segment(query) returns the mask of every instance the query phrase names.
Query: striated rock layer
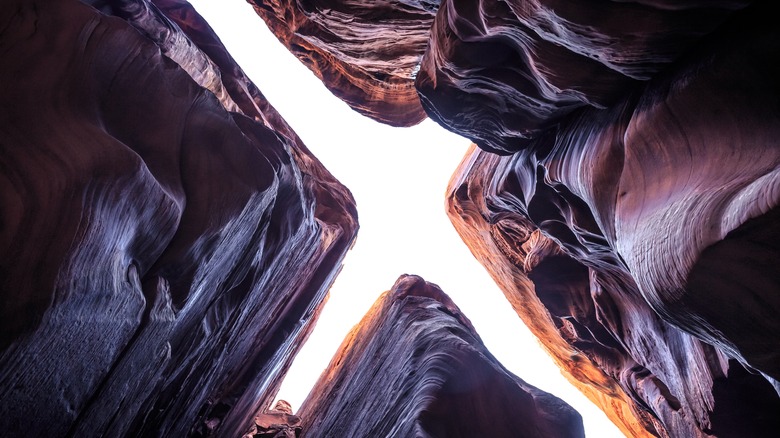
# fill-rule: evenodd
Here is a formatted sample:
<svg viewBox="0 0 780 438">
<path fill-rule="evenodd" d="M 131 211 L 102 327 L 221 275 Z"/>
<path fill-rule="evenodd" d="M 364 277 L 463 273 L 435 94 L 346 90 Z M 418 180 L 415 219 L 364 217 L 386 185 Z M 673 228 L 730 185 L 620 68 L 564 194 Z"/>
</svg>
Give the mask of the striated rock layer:
<svg viewBox="0 0 780 438">
<path fill-rule="evenodd" d="M 470 322 L 438 287 L 416 276 L 403 275 L 390 290 L 380 297 L 360 323 L 351 331 L 298 412 L 302 420 L 302 436 L 378 437 L 382 436 L 419 437 L 584 437 L 582 421 L 578 413 L 563 401 L 526 383 L 506 370 L 485 348 Z"/>
<path fill-rule="evenodd" d="M 445 127 L 471 139 L 483 149 L 506 154 L 526 148 L 529 142 L 578 108 L 605 108 L 620 99 L 624 94 L 664 69 L 734 13 L 749 4 L 750 0 L 730 0 L 703 2 L 699 0 L 668 1 L 664 0 L 617 1 L 603 0 L 592 2 L 565 0 L 477 0 L 465 1 L 443 0 L 434 22 L 429 45 L 423 58 L 416 82 L 424 108 L 431 117 Z"/>
<path fill-rule="evenodd" d="M 499 284 L 517 313 L 537 336 L 570 381 L 606 412 L 627 436 L 773 436 L 780 423 L 775 413 L 780 409 L 780 400 L 769 382 L 759 374 L 751 373 L 721 350 L 706 343 L 666 321 L 654 311 L 644 298 L 630 272 L 600 236 L 579 228 L 588 217 L 581 200 L 566 198 L 541 180 L 536 182 L 529 206 L 524 203 L 518 181 L 529 169 L 514 156 L 505 158 L 474 149 L 451 182 L 448 212 L 456 228 L 473 253 Z M 528 218 L 548 215 L 538 225 Z M 580 236 L 573 236 L 572 229 L 579 231 Z M 576 218 L 581 222 L 566 224 Z"/>
<path fill-rule="evenodd" d="M 780 377 L 780 224 L 780 146 L 780 72 L 775 61 L 780 53 L 780 36 L 763 5 L 742 10 L 642 86 L 631 90 L 605 109 L 581 108 L 558 120 L 556 126 L 522 142 L 525 149 L 506 158 L 473 149 L 453 177 L 448 193 L 449 215 L 464 240 L 504 290 L 517 312 L 539 337 L 567 375 L 631 437 L 649 433 L 662 436 L 774 436 L 779 426 L 780 399 L 772 387 Z M 495 136 L 489 142 L 489 150 L 513 151 L 518 143 Z M 525 94 L 521 88 L 496 80 L 516 100 Z M 470 128 L 453 121 L 456 130 L 466 134 Z M 463 107 L 462 119 L 469 118 L 469 107 Z M 456 91 L 480 93 L 478 87 Z"/>
<path fill-rule="evenodd" d="M 428 42 L 429 31 L 438 7 L 438 0 L 411 0 L 349 1 L 315 0 L 311 1 L 277 0 L 270 1 L 250 0 L 258 14 L 282 43 L 321 80 L 330 91 L 360 113 L 378 121 L 395 126 L 410 126 L 418 123 L 426 117 L 415 90 L 414 81 L 421 57 Z"/>
<path fill-rule="evenodd" d="M 0 201 L 0 428 L 4 436 L 240 436 L 256 410 L 267 408 L 294 353 L 309 332 L 328 287 L 357 231 L 356 214 L 351 194 L 322 167 L 235 64 L 205 22 L 183 0 L 94 2 L 94 7 L 74 0 L 47 1 L 13 1 L 0 7 Z"/>
</svg>

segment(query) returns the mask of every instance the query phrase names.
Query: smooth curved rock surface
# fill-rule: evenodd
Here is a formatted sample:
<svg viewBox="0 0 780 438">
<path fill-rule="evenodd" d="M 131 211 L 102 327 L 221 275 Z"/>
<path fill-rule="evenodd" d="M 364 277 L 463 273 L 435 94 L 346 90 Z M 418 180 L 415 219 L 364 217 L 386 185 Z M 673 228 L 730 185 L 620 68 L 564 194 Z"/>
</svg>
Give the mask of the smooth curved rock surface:
<svg viewBox="0 0 780 438">
<path fill-rule="evenodd" d="M 79 1 L 61 0 L 49 2 L 16 1 L 0 6 L 0 148 L 0 296 L 0 428 L 5 436 L 241 436 L 255 411 L 268 407 L 295 352 L 310 331 L 324 296 L 358 230 L 353 198 L 306 149 L 235 64 L 203 20 L 183 1 L 94 2 L 94 8 Z"/>
<path fill-rule="evenodd" d="M 723 352 L 663 320 L 644 299 L 632 275 L 599 231 L 585 204 L 559 184 L 531 177 L 533 168 L 544 169 L 521 154 L 503 158 L 474 148 L 452 179 L 449 191 L 449 214 L 457 230 L 477 258 L 501 287 L 515 310 L 539 339 L 570 381 L 599 406 L 627 436 L 767 436 L 773 436 L 780 424 L 775 414 L 780 408 L 780 400 L 769 382 L 758 374 L 749 372 Z"/>
<path fill-rule="evenodd" d="M 523 149 L 546 129 L 556 126 L 564 117 L 579 108 L 606 108 L 668 66 L 728 18 L 733 12 L 751 3 L 747 0 L 704 2 L 697 0 L 677 1 L 633 1 L 511 0 L 505 1 L 483 0 L 465 1 L 443 0 L 433 24 L 430 43 L 423 58 L 416 82 L 422 103 L 429 116 L 446 128 L 469 138 L 485 150 L 506 154 Z"/>
<path fill-rule="evenodd" d="M 302 420 L 302 436 L 315 437 L 331 436 L 468 437 L 482 436 L 499 437 L 584 437 L 582 421 L 578 413 L 563 401 L 526 383 L 506 370 L 486 349 L 469 321 L 441 289 L 417 276 L 403 275 L 390 290 L 381 296 L 359 324 L 351 331 L 298 412 Z"/>
<path fill-rule="evenodd" d="M 414 77 L 419 67 L 420 59 L 428 43 L 429 31 L 438 6 L 438 0 L 422 0 L 340 1 L 326 0 L 302 1 L 284 0 L 262 1 L 250 0 L 258 13 L 281 42 L 324 83 L 328 89 L 358 112 L 377 121 L 395 126 L 412 126 L 427 118 L 414 88 Z"/>
<path fill-rule="evenodd" d="M 778 71 L 773 60 L 780 54 L 780 36 L 761 8 L 750 8 L 653 81 L 606 110 L 581 110 L 548 134 L 534 141 L 527 151 L 503 158 L 474 150 L 453 178 L 449 191 L 450 216 L 467 244 L 497 280 L 521 316 L 588 396 L 598 401 L 629 436 L 641 428 L 663 436 L 773 436 L 777 431 L 780 402 L 771 385 L 777 386 L 780 345 L 780 250 L 780 223 L 777 219 L 780 196 L 780 123 Z"/>
</svg>

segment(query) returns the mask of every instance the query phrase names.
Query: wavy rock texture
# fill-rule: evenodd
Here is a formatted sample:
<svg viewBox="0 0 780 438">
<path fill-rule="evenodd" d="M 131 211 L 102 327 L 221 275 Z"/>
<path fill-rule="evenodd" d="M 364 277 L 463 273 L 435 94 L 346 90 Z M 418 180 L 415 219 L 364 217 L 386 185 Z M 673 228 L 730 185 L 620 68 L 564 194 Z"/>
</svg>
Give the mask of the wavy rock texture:
<svg viewBox="0 0 780 438">
<path fill-rule="evenodd" d="M 330 91 L 360 113 L 378 121 L 395 126 L 409 126 L 419 123 L 426 117 L 414 87 L 414 78 L 422 55 L 428 43 L 429 31 L 438 7 L 438 0 L 411 0 L 349 1 L 316 0 L 310 1 L 280 0 L 266 1 L 250 0 L 258 13 L 281 42 L 319 78 Z"/>
<path fill-rule="evenodd" d="M 455 174 L 449 189 L 449 215 L 464 240 L 504 290 L 517 311 L 545 345 L 571 379 L 631 437 L 644 431 L 661 436 L 775 436 L 780 402 L 776 392 L 780 361 L 780 227 L 778 205 L 780 198 L 780 139 L 779 72 L 774 61 L 780 54 L 780 35 L 763 8 L 753 7 L 742 12 L 641 88 L 604 110 L 580 109 L 561 121 L 558 127 L 529 142 L 527 150 L 504 158 L 474 149 Z"/>
<path fill-rule="evenodd" d="M 430 117 L 449 129 L 471 139 L 483 149 L 501 153 L 511 153 L 528 147 L 528 143 L 576 109 L 586 107 L 603 108 L 616 102 L 628 90 L 651 78 L 725 20 L 732 12 L 750 4 L 747 0 L 704 2 L 699 0 L 630 2 L 603 0 L 592 2 L 565 0 L 485 0 L 459 1 L 443 0 L 433 25 L 430 43 L 423 58 L 416 83 L 423 105 Z"/>
<path fill-rule="evenodd" d="M 321 166 L 235 64 L 203 20 L 183 1 L 135 1 L 95 2 L 93 7 L 76 1 L 63 0 L 50 2 L 18 1 L 0 6 L 0 166 L 0 304 L 0 428 L 4 436 L 241 436 L 257 409 L 267 408 L 294 353 L 310 331 L 326 291 L 357 231 L 356 213 L 351 195 Z"/>
<path fill-rule="evenodd" d="M 390 290 L 382 295 L 359 324 L 349 334 L 299 410 L 303 436 L 317 437 L 332 436 L 357 437 L 393 436 L 450 437 L 584 437 L 582 421 L 578 413 L 561 400 L 529 385 L 503 368 L 485 348 L 470 322 L 438 287 L 416 276 L 403 275 Z"/>
</svg>

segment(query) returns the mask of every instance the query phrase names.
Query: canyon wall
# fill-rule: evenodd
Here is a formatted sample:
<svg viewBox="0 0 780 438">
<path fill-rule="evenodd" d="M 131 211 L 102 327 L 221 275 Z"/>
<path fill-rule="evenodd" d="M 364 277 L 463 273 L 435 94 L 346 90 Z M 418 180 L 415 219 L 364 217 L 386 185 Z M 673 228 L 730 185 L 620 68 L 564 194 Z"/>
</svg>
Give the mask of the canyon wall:
<svg viewBox="0 0 780 438">
<path fill-rule="evenodd" d="M 760 4 L 738 12 L 638 86 L 628 87 L 615 102 L 604 107 L 581 105 L 565 114 L 525 109 L 544 122 L 524 137 L 519 127 L 507 127 L 506 117 L 519 112 L 489 99 L 520 101 L 527 95 L 505 76 L 492 76 L 490 87 L 467 86 L 440 80 L 435 90 L 427 88 L 428 76 L 417 76 L 423 94 L 431 92 L 431 105 L 451 94 L 470 94 L 475 113 L 448 103 L 431 115 L 444 117 L 446 110 L 458 114 L 445 122 L 462 134 L 474 133 L 486 151 L 472 150 L 453 177 L 448 193 L 449 216 L 474 255 L 485 265 L 526 323 L 531 327 L 567 375 L 630 436 L 641 435 L 641 429 L 660 436 L 773 436 L 780 424 L 772 412 L 780 412 L 777 386 L 780 345 L 780 226 L 778 220 L 780 147 L 780 115 L 777 58 L 780 36 Z M 475 62 L 469 63 L 458 47 L 467 43 L 456 39 L 441 45 L 452 52 L 440 53 L 434 41 L 428 55 L 456 58 L 465 71 L 483 70 Z M 560 68 L 544 68 L 543 72 L 566 73 Z M 485 151 L 514 153 L 503 158 Z M 496 108 L 507 109 L 506 115 L 495 114 Z M 479 121 L 484 117 L 501 128 Z"/>
<path fill-rule="evenodd" d="M 441 289 L 417 276 L 405 275 L 399 278 L 391 290 L 382 294 L 359 324 L 351 331 L 299 410 L 303 437 L 341 436 L 348 437 L 413 436 L 436 437 L 516 436 L 545 438 L 562 437 L 584 437 L 582 421 L 578 413 L 561 400 L 526 383 L 506 370 L 486 349 L 470 322 Z"/>
<path fill-rule="evenodd" d="M 459 233 L 566 375 L 629 436 L 774 436 L 780 425 L 780 208 L 780 67 L 780 37 L 769 2 L 740 0 L 620 1 L 520 0 L 251 2 L 276 36 L 338 96 L 362 114 L 396 126 L 410 126 L 428 116 L 476 143 L 455 173 L 447 193 L 448 213 Z M 61 0 L 46 2 L 11 0 L 0 7 L 0 221 L 0 431 L 9 436 L 153 435 L 236 436 L 247 431 L 254 413 L 266 410 L 287 367 L 311 329 L 328 288 L 357 232 L 357 215 L 351 195 L 320 164 L 236 64 L 203 19 L 183 0 Z M 301 421 L 313 434 L 328 430 L 368 431 L 381 415 L 381 427 L 423 428 L 430 434 L 454 434 L 453 426 L 481 434 L 509 434 L 519 405 L 542 430 L 576 423 L 568 407 L 508 374 L 483 348 L 467 321 L 434 286 L 406 276 L 373 312 L 347 341 L 328 373 L 350 391 L 321 380 L 304 408 Z M 409 324 L 395 334 L 380 328 L 382 318 L 397 310 L 400 318 L 427 317 L 451 328 L 438 343 Z M 376 409 L 350 405 L 350 400 L 327 401 L 322 394 L 366 394 L 372 381 L 409 388 L 375 397 Z M 425 386 L 414 375 L 391 375 L 399 369 L 418 370 L 437 384 Z M 429 410 L 399 402 L 425 392 Z M 565 425 L 548 422 L 546 407 L 566 413 Z M 354 418 L 337 422 L 336 406 L 350 407 Z M 388 372 L 347 378 L 342 374 L 362 369 Z M 481 389 L 461 397 L 460 380 Z M 483 398 L 486 389 L 505 398 L 498 404 Z M 485 423 L 481 403 L 491 407 L 494 423 Z M 412 312 L 403 302 L 432 304 Z M 429 365 L 417 360 L 438 348 Z M 423 350 L 405 350 L 413 338 Z"/>
<path fill-rule="evenodd" d="M 0 376 L 0 428 L 3 436 L 237 436 L 246 431 L 255 412 L 268 407 L 295 352 L 309 334 L 326 292 L 357 232 L 357 216 L 351 194 L 322 167 L 236 65 L 206 23 L 183 1 L 97 1 L 90 5 L 72 0 L 10 2 L 0 8 L 0 166 Z"/>
<path fill-rule="evenodd" d="M 411 126 L 426 118 L 414 86 L 414 78 L 419 68 L 420 59 L 428 43 L 430 29 L 438 6 L 438 0 L 412 0 L 344 1 L 322 0 L 306 1 L 274 0 L 270 1 L 250 0 L 258 14 L 282 43 L 321 80 L 330 91 L 360 113 L 375 120 L 395 126 Z"/>
<path fill-rule="evenodd" d="M 456 228 L 473 253 L 497 282 L 518 314 L 540 340 L 567 378 L 608 415 L 627 436 L 718 436 L 722 437 L 773 436 L 780 423 L 775 413 L 780 409 L 780 399 L 767 379 L 711 345 L 663 319 L 646 301 L 631 273 L 594 226 L 585 203 L 541 178 L 536 181 L 526 204 L 521 187 L 530 170 L 518 155 L 502 157 L 475 148 L 462 164 L 450 185 L 448 212 Z M 733 290 L 723 288 L 711 292 L 724 294 Z"/>
<path fill-rule="evenodd" d="M 666 69 L 739 10 L 749 4 L 749 0 L 703 2 L 699 0 L 667 1 L 609 1 L 588 2 L 565 0 L 478 0 L 466 1 L 443 0 L 434 21 L 429 43 L 415 81 L 422 103 L 428 114 L 443 126 L 472 140 L 485 150 L 505 154 L 524 149 L 546 130 L 555 127 L 565 117 L 578 109 L 591 108 L 603 109 L 615 104 L 627 93 Z"/>
</svg>

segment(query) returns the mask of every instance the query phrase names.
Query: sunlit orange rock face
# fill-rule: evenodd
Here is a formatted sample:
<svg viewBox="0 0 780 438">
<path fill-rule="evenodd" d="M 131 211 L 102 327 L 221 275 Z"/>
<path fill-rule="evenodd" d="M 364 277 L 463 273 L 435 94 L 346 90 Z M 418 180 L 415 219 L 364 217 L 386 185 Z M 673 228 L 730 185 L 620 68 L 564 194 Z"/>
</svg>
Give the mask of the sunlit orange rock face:
<svg viewBox="0 0 780 438">
<path fill-rule="evenodd" d="M 584 437 L 582 421 L 578 413 L 563 401 L 526 383 L 503 368 L 486 349 L 469 321 L 441 289 L 417 276 L 403 275 L 390 290 L 382 295 L 363 319 L 349 334 L 297 413 L 302 419 L 302 437 L 341 436 L 345 437 L 412 436 L 439 437 Z"/>
<path fill-rule="evenodd" d="M 517 152 L 503 157 L 475 148 L 464 160 L 451 182 L 448 194 L 449 216 L 474 255 L 484 264 L 523 318 L 568 376 L 630 436 L 775 436 L 778 428 L 780 363 L 780 210 L 780 143 L 780 72 L 775 61 L 780 53 L 780 34 L 762 7 L 752 6 L 733 13 L 714 30 L 680 46 L 688 48 L 636 85 L 597 106 L 587 104 L 561 117 L 548 117 L 524 138 L 519 129 L 505 124 L 505 115 L 484 115 L 497 108 L 527 123 L 523 111 L 474 99 L 459 109 L 453 101 L 433 111 L 456 114 L 446 122 L 459 133 L 474 134 L 490 151 Z M 446 78 L 429 91 L 437 96 L 462 93 L 520 102 L 527 93 L 504 75 L 492 78 L 505 92 L 498 94 L 476 85 L 460 89 Z M 459 48 L 466 42 L 446 40 L 464 71 L 484 71 Z M 502 39 L 533 29 L 537 36 L 544 33 L 525 19 L 523 26 L 502 28 Z M 550 2 L 559 17 L 567 15 L 565 6 Z M 570 22 L 555 31 L 564 35 L 575 30 Z M 429 55 L 442 55 L 433 41 Z M 434 38 L 455 35 L 437 30 Z M 489 118 L 497 128 L 478 122 Z M 588 72 L 573 68 L 572 77 Z M 568 77 L 562 69 L 551 72 Z"/>
<path fill-rule="evenodd" d="M 315 74 L 332 93 L 343 100 L 358 112 L 375 120 L 395 126 L 410 126 L 420 122 L 426 117 L 414 87 L 414 78 L 422 55 L 428 43 L 429 32 L 438 4 L 438 0 L 401 0 L 359 1 L 315 0 L 311 1 L 275 0 L 270 1 L 250 0 L 256 10 L 279 40 Z"/>
<path fill-rule="evenodd" d="M 0 433 L 7 437 L 67 436 L 241 436 L 257 410 L 268 406 L 292 357 L 308 334 L 326 291 L 358 229 L 352 196 L 320 165 L 238 68 L 202 19 L 183 1 L 95 2 L 95 7 L 73 0 L 45 2 L 13 1 L 0 6 L 0 231 Z"/>
</svg>

